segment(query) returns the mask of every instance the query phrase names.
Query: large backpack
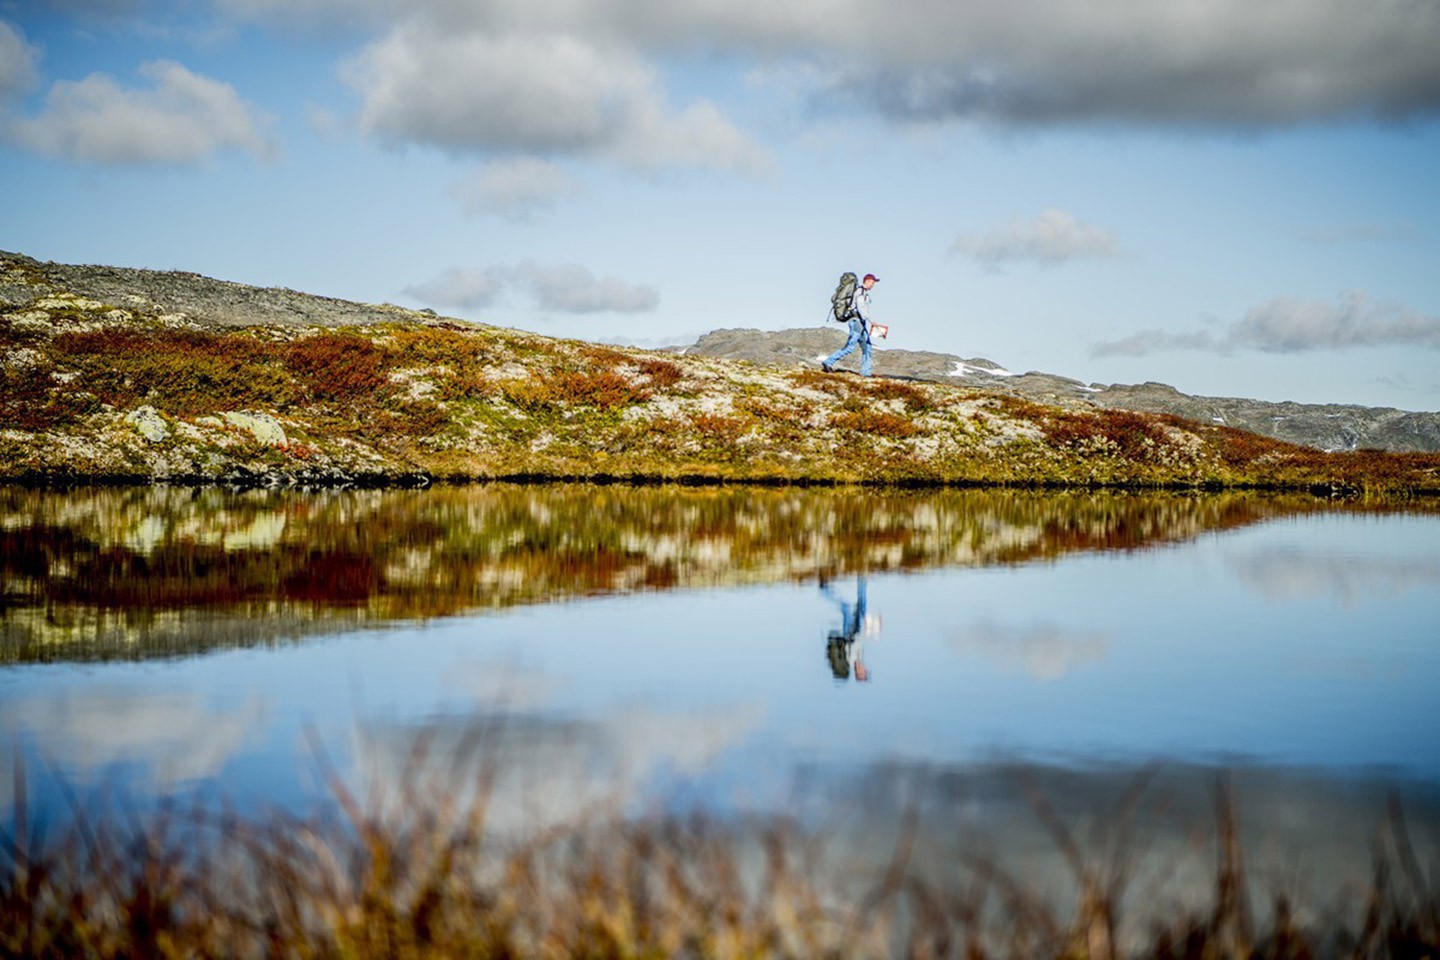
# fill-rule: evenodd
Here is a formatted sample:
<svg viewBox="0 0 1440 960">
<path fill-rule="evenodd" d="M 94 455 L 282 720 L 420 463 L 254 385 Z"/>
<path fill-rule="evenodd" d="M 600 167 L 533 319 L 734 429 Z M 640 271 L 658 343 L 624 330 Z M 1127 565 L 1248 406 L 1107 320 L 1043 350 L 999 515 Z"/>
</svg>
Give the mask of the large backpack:
<svg viewBox="0 0 1440 960">
<path fill-rule="evenodd" d="M 847 271 L 841 275 L 838 285 L 831 299 L 831 317 L 838 322 L 848 322 L 853 313 L 853 299 L 858 280 L 856 273 Z"/>
</svg>

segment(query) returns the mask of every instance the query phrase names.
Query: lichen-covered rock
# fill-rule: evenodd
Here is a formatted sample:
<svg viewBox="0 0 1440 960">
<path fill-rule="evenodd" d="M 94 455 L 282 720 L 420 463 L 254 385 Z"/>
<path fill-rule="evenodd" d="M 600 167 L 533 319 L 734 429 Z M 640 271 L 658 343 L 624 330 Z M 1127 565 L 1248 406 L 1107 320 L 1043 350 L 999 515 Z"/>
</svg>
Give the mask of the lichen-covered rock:
<svg viewBox="0 0 1440 960">
<path fill-rule="evenodd" d="M 229 425 L 249 431 L 257 442 L 271 446 L 283 446 L 287 441 L 285 431 L 277 419 L 271 415 L 263 412 L 227 411 L 220 415 Z"/>
<path fill-rule="evenodd" d="M 125 418 L 145 439 L 155 443 L 163 441 L 170 435 L 170 430 L 164 419 L 153 406 L 146 405 L 136 409 L 127 414 Z"/>
</svg>

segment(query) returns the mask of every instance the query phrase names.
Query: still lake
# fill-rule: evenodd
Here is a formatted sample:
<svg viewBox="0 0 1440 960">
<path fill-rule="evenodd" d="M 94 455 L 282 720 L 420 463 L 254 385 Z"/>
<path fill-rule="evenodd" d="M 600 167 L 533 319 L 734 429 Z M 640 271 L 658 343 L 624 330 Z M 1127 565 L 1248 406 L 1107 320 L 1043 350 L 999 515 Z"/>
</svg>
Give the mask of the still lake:
<svg viewBox="0 0 1440 960">
<path fill-rule="evenodd" d="M 1210 815 L 1213 784 L 1225 777 L 1257 850 L 1277 848 L 1276 870 L 1365 863 L 1367 845 L 1393 796 L 1421 834 L 1440 826 L 1440 512 L 1339 504 L 1298 496 L 487 485 L 410 491 L 240 492 L 159 488 L 0 492 L 0 819 L 15 806 L 16 760 L 23 761 L 31 807 L 55 812 L 104 801 L 142 808 L 165 796 L 231 803 L 243 810 L 304 809 L 326 797 L 325 768 L 364 794 L 463 750 L 503 757 L 491 816 L 497 827 L 540 827 L 606 803 L 629 809 L 782 810 L 823 819 L 848 804 L 849 827 L 882 847 L 899 810 L 921 808 L 932 833 L 1042 848 L 1028 797 L 1039 790 L 1069 823 L 1104 822 L 1140 778 L 1163 803 L 1175 844 Z"/>
</svg>

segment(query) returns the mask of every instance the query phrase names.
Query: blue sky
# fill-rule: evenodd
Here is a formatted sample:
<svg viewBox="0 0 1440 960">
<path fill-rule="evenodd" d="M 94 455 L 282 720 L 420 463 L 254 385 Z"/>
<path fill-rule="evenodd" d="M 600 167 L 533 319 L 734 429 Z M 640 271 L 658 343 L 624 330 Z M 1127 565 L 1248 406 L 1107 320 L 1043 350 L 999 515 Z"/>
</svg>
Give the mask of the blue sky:
<svg viewBox="0 0 1440 960">
<path fill-rule="evenodd" d="M 1428 0 L 1115 0 L 1099 5 L 1027 0 L 998 4 L 958 0 L 299 0 L 0 0 L 0 248 L 49 260 L 172 269 L 350 299 L 398 303 L 542 333 L 653 345 L 682 343 L 716 327 L 782 328 L 820 325 L 835 278 L 845 269 L 879 274 L 873 313 L 892 330 L 884 346 L 942 351 L 1109 384 L 1159 380 L 1198 394 L 1440 410 L 1440 1 Z"/>
</svg>

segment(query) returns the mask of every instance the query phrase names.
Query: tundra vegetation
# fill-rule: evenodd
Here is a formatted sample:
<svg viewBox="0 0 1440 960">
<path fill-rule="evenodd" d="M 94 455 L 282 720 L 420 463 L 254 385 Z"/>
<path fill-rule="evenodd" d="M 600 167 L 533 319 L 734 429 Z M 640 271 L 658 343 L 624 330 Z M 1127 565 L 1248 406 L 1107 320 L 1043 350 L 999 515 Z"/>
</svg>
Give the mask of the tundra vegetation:
<svg viewBox="0 0 1440 960">
<path fill-rule="evenodd" d="M 137 481 L 340 484 L 512 478 L 619 479 L 641 481 L 1301 489 L 1399 496 L 1440 492 L 1440 454 L 1360 452 L 1326 453 L 1214 424 L 1069 402 L 1059 406 L 937 383 L 830 375 L 801 366 L 787 370 L 719 359 L 611 347 L 441 319 L 394 307 L 373 307 L 376 322 L 336 328 L 270 324 L 227 326 L 52 291 L 0 307 L 0 480 L 34 482 Z M 28 262 L 6 261 L 6 281 L 13 289 Z"/>
</svg>

